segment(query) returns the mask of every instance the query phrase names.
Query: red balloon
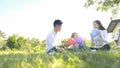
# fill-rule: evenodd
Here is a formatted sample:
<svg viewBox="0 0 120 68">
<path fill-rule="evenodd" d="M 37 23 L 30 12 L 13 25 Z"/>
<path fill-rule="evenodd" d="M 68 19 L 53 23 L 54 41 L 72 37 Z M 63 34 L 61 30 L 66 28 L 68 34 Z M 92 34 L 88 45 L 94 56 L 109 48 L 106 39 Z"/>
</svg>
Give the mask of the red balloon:
<svg viewBox="0 0 120 68">
<path fill-rule="evenodd" d="M 74 45 L 75 44 L 75 40 L 73 38 L 69 38 L 67 41 L 67 44 L 70 45 Z"/>
</svg>

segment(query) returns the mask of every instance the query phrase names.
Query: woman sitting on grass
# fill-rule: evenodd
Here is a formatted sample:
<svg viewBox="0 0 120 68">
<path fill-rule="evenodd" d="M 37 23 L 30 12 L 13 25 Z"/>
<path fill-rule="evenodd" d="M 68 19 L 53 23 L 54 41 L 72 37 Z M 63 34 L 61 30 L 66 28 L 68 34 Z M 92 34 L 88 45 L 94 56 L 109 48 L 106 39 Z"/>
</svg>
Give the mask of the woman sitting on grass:
<svg viewBox="0 0 120 68">
<path fill-rule="evenodd" d="M 105 28 L 103 26 L 99 20 L 97 20 L 93 22 L 93 28 L 94 28 L 91 33 L 90 36 L 91 34 L 91 38 L 93 47 L 90 49 L 103 50 L 110 50 L 110 47 L 107 40 L 107 32 Z"/>
<path fill-rule="evenodd" d="M 72 32 L 71 39 L 70 37 L 67 41 L 68 49 L 78 50 L 79 49 L 89 49 L 86 45 L 83 39 L 79 36 L 78 35 L 75 31 L 73 34 Z"/>
</svg>

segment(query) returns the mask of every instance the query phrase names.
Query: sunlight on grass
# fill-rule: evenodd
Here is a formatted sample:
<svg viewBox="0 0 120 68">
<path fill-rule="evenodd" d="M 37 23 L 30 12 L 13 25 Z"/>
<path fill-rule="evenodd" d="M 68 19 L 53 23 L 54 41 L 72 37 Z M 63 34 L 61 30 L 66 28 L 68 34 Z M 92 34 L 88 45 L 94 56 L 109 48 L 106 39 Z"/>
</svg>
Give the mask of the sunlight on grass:
<svg viewBox="0 0 120 68">
<path fill-rule="evenodd" d="M 0 68 L 112 68 L 110 67 L 115 68 L 119 68 L 120 66 L 119 67 L 120 60 L 119 62 L 120 58 L 119 59 L 120 55 L 120 51 L 112 52 L 111 53 L 103 51 L 93 52 L 95 53 L 82 51 L 80 52 L 81 51 L 76 52 L 72 51 L 67 51 L 59 53 L 56 53 L 56 54 L 52 56 L 48 55 L 47 54 L 42 52 L 41 50 L 41 52 L 37 52 L 33 53 L 33 52 L 15 51 L 1 51 L 0 54 Z"/>
</svg>

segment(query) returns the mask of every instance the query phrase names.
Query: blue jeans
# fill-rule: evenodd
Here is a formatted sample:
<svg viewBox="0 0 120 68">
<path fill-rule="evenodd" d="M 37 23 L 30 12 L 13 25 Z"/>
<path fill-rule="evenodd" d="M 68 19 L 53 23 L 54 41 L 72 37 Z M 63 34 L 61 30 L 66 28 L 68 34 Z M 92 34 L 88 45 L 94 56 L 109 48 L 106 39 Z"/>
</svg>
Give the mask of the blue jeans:
<svg viewBox="0 0 120 68">
<path fill-rule="evenodd" d="M 79 44 L 79 49 L 92 50 L 90 48 L 82 43 Z"/>
</svg>

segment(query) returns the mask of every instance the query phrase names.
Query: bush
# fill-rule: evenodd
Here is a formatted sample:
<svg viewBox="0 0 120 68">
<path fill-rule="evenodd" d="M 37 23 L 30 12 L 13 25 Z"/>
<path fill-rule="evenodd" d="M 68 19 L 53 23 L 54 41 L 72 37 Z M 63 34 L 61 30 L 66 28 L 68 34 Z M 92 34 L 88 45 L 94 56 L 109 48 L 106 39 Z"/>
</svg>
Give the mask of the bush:
<svg viewBox="0 0 120 68">
<path fill-rule="evenodd" d="M 8 40 L 7 38 L 6 46 L 7 46 L 11 49 L 15 49 L 13 48 L 19 49 L 20 47 L 18 44 L 18 40 L 17 42 L 18 38 L 18 35 L 14 34 L 15 35 L 9 36 Z"/>
<path fill-rule="evenodd" d="M 6 42 L 6 47 L 7 45 L 10 49 L 15 50 L 24 50 L 30 52 L 28 51 L 32 51 L 33 48 L 34 50 L 34 46 L 36 49 L 37 45 L 39 47 L 43 47 L 44 48 L 45 47 L 45 43 L 47 42 L 44 41 L 40 42 L 39 39 L 34 38 L 30 39 L 29 38 L 25 38 L 22 36 L 20 36 L 16 34 L 9 36 Z"/>
</svg>

